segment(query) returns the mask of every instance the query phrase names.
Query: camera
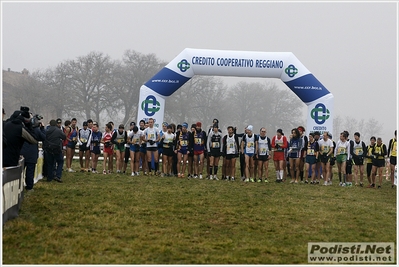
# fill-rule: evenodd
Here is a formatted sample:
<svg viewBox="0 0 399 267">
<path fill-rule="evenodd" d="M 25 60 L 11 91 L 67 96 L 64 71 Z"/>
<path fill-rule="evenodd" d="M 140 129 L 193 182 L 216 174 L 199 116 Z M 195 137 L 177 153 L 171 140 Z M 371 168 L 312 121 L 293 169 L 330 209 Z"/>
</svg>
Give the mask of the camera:
<svg viewBox="0 0 399 267">
<path fill-rule="evenodd" d="M 44 117 L 38 114 L 37 114 L 35 115 L 31 118 L 31 124 L 33 128 L 38 127 L 41 125 L 40 119 L 41 121 L 43 118 Z"/>
<path fill-rule="evenodd" d="M 20 107 L 20 111 L 25 112 L 29 112 L 30 109 L 28 108 L 30 107 L 22 106 Z"/>
</svg>

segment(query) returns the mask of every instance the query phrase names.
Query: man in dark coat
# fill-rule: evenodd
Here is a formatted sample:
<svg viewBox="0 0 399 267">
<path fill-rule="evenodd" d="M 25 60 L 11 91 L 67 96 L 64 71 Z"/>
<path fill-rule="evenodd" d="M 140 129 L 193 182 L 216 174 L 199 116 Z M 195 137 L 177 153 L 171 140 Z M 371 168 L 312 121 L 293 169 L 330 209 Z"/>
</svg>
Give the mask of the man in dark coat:
<svg viewBox="0 0 399 267">
<path fill-rule="evenodd" d="M 21 149 L 25 141 L 33 144 L 37 144 L 37 140 L 32 136 L 29 129 L 24 125 L 28 125 L 30 122 L 30 116 L 29 112 L 15 111 L 11 117 L 7 121 L 4 126 L 3 130 L 7 141 L 7 146 L 3 148 L 3 167 L 17 166 L 19 162 Z"/>
<path fill-rule="evenodd" d="M 56 120 L 51 120 L 50 125 L 46 132 L 46 138 L 44 144 L 44 149 L 46 153 L 47 175 L 47 181 L 52 182 L 50 181 L 54 180 L 58 182 L 62 182 L 61 178 L 62 174 L 63 163 L 62 140 L 66 140 L 66 135 L 57 125 Z M 56 177 L 54 177 L 54 168 L 56 162 L 57 164 Z"/>
<path fill-rule="evenodd" d="M 38 156 L 38 144 L 31 144 L 27 142 L 25 142 L 22 148 L 21 153 L 24 157 L 25 169 L 25 181 L 26 185 L 25 189 L 28 190 L 32 190 L 34 185 L 34 180 L 35 170 L 37 162 Z M 34 125 L 33 128 L 33 134 L 36 140 L 44 142 L 46 137 L 44 128 L 40 122 L 40 125 Z"/>
</svg>

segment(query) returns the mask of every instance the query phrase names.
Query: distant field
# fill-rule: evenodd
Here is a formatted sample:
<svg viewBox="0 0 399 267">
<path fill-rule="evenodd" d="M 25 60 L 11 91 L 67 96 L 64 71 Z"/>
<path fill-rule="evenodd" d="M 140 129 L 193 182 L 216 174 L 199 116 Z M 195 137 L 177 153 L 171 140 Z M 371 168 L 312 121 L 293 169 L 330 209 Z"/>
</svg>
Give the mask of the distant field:
<svg viewBox="0 0 399 267">
<path fill-rule="evenodd" d="M 270 164 L 270 183 L 253 183 L 217 181 L 181 178 L 163 178 L 152 176 L 107 175 L 86 173 L 63 173 L 63 183 L 39 181 L 32 192 L 25 196 L 19 218 L 8 221 L 3 227 L 3 264 L 307 264 L 307 242 L 396 242 L 396 198 L 397 193 L 384 178 L 382 189 L 370 189 L 358 187 L 346 188 L 339 187 L 336 182 L 331 186 L 281 183 L 274 183 L 274 167 Z M 77 161 L 73 164 L 77 171 Z"/>
</svg>

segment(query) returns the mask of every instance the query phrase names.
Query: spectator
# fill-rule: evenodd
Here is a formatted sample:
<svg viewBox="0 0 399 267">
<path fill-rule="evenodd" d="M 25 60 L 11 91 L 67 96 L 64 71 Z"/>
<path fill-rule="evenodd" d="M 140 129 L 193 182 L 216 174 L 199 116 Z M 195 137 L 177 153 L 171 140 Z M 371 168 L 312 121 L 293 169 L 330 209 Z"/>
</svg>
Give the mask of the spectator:
<svg viewBox="0 0 399 267">
<path fill-rule="evenodd" d="M 56 120 L 50 120 L 50 126 L 46 132 L 46 138 L 44 144 L 44 149 L 46 153 L 47 169 L 47 181 L 50 182 L 54 180 L 61 183 L 63 163 L 62 140 L 66 140 L 66 135 L 57 125 Z M 57 162 L 56 178 L 54 176 L 54 167 Z"/>
<path fill-rule="evenodd" d="M 24 157 L 25 171 L 25 181 L 26 185 L 25 189 L 29 191 L 29 190 L 33 190 L 35 170 L 37 162 L 39 149 L 38 148 L 38 144 L 32 144 L 25 142 L 21 150 L 21 155 L 25 156 Z M 33 125 L 33 134 L 34 138 L 38 141 L 45 141 L 46 136 L 45 134 L 44 125 L 38 121 L 37 124 Z"/>
<path fill-rule="evenodd" d="M 19 110 L 14 112 L 12 116 L 8 119 L 3 128 L 4 133 L 7 141 L 7 146 L 3 148 L 3 167 L 17 166 L 20 158 L 20 152 L 25 141 L 33 144 L 37 144 L 37 140 L 32 136 L 28 128 L 24 125 L 30 123 L 30 115 L 28 111 L 23 111 Z"/>
</svg>

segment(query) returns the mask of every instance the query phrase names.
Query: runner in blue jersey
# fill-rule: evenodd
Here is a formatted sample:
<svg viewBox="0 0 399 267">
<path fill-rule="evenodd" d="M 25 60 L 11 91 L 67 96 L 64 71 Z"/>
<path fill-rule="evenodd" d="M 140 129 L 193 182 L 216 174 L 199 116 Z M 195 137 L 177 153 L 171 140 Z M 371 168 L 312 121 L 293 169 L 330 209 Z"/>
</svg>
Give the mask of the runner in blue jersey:
<svg viewBox="0 0 399 267">
<path fill-rule="evenodd" d="M 93 122 L 92 129 L 92 138 L 90 146 L 91 157 L 92 161 L 92 173 L 98 173 L 97 169 L 98 159 L 98 158 L 101 153 L 100 145 L 102 137 L 102 133 L 103 132 L 99 131 L 99 126 L 97 122 Z"/>
<path fill-rule="evenodd" d="M 193 150 L 194 172 L 194 178 L 198 178 L 198 174 L 201 180 L 204 176 L 202 175 L 204 163 L 204 159 L 206 148 L 207 137 L 206 132 L 202 130 L 202 123 L 197 121 L 193 138 Z"/>
<path fill-rule="evenodd" d="M 311 179 L 310 184 L 316 184 L 315 178 L 316 174 L 315 170 L 316 168 L 316 164 L 319 152 L 319 144 L 314 138 L 314 133 L 310 133 L 309 135 L 309 139 L 306 152 L 305 155 L 305 166 L 306 174 L 310 173 L 309 172 L 309 169 L 311 169 Z M 308 183 L 308 176 L 306 176 L 306 180 L 305 183 Z"/>
<path fill-rule="evenodd" d="M 175 142 L 175 153 L 177 153 L 177 167 L 178 177 L 180 178 L 184 178 L 185 176 L 186 164 L 188 158 L 188 154 L 191 153 L 192 147 L 192 139 L 191 132 L 188 131 L 188 125 L 185 121 L 182 125 L 182 127 L 181 131 L 177 131 Z"/>
<path fill-rule="evenodd" d="M 297 184 L 299 179 L 299 170 L 300 160 L 303 143 L 302 144 L 303 141 L 297 128 L 295 128 L 291 130 L 292 137 L 289 142 L 289 148 L 288 153 L 290 168 L 291 178 L 291 182 L 289 183 L 293 183 Z"/>
</svg>

